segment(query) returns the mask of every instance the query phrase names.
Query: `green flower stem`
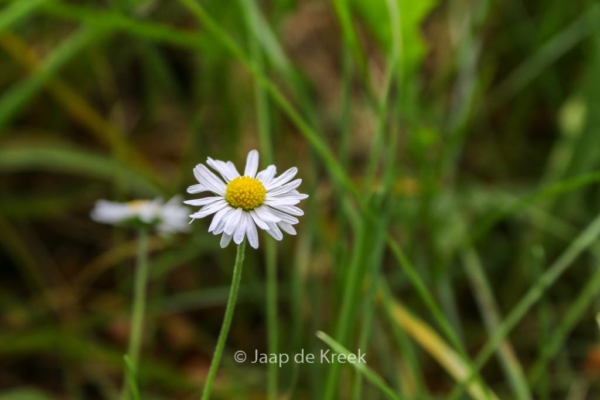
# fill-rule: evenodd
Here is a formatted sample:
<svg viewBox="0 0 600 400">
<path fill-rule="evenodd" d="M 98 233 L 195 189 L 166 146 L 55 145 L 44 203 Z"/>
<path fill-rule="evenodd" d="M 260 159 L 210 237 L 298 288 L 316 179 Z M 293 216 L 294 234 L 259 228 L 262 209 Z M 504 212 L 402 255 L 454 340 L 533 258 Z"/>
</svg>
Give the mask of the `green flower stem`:
<svg viewBox="0 0 600 400">
<path fill-rule="evenodd" d="M 242 272 L 242 264 L 243 264 L 246 242 L 245 240 L 238 246 L 234 269 L 232 283 L 223 323 L 213 358 L 205 384 L 202 396 L 202 400 L 207 400 L 210 396 L 211 390 L 220 362 L 230 327 L 234 311 L 236 301 L 240 285 Z"/>
<path fill-rule="evenodd" d="M 129 344 L 127 356 L 130 366 L 129 370 L 130 374 L 129 378 L 125 380 L 122 398 L 131 398 L 128 394 L 127 385 L 128 380 L 135 383 L 137 377 L 142 337 L 144 317 L 146 306 L 146 295 L 148 280 L 148 260 L 149 238 L 147 229 L 140 229 L 138 236 L 138 243 L 137 262 L 134 280 L 134 295 L 132 309 L 132 314 Z"/>
</svg>

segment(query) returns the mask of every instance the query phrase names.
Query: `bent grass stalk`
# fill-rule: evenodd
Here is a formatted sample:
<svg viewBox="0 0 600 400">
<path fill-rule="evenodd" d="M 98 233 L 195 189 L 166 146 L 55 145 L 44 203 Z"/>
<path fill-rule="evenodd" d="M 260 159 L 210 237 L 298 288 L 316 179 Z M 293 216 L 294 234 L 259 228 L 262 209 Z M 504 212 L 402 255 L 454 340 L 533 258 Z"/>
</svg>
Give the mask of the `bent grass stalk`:
<svg viewBox="0 0 600 400">
<path fill-rule="evenodd" d="M 221 330 L 213 358 L 203 391 L 201 399 L 205 400 L 209 399 L 212 387 L 220 362 L 232 320 L 236 301 L 240 285 L 246 244 L 246 240 L 243 240 L 237 248 L 237 253 L 234 268 L 232 282 L 229 297 Z"/>
</svg>

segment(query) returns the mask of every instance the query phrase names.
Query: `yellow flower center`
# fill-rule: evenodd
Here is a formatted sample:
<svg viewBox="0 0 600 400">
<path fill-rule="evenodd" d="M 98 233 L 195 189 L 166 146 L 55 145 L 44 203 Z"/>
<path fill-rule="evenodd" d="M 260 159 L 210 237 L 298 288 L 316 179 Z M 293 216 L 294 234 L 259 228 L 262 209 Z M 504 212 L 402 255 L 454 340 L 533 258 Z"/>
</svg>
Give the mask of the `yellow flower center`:
<svg viewBox="0 0 600 400">
<path fill-rule="evenodd" d="M 225 199 L 232 207 L 236 208 L 240 207 L 247 211 L 258 207 L 263 204 L 266 196 L 266 189 L 262 183 L 262 182 L 257 179 L 246 176 L 242 176 L 234 179 L 229 182 L 226 187 L 226 192 Z"/>
<path fill-rule="evenodd" d="M 148 203 L 148 200 L 134 200 L 127 203 L 127 204 L 130 208 L 130 209 L 134 211 L 138 210 L 143 206 Z"/>
</svg>

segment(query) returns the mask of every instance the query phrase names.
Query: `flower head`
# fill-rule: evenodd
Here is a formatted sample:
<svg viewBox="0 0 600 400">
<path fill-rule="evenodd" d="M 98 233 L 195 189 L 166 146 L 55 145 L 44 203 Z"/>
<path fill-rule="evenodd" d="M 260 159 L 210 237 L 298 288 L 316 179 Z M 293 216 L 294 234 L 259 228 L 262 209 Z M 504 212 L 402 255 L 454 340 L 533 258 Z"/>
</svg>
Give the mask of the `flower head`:
<svg viewBox="0 0 600 400">
<path fill-rule="evenodd" d="M 246 236 L 252 248 L 258 248 L 258 235 L 256 227 L 264 230 L 277 240 L 283 240 L 282 230 L 292 235 L 297 234 L 293 226 L 299 222 L 295 216 L 302 216 L 304 211 L 294 206 L 309 196 L 297 191 L 302 179 L 291 180 L 297 174 L 297 168 L 291 168 L 276 178 L 276 167 L 272 165 L 257 173 L 259 157 L 257 150 L 253 150 L 248 153 L 244 176 L 240 175 L 233 163 L 208 158 L 206 164 L 219 173 L 222 179 L 200 163 L 194 169 L 194 174 L 199 183 L 188 188 L 188 193 L 212 192 L 215 196 L 200 199 L 185 201 L 186 204 L 203 207 L 199 211 L 189 216 L 194 220 L 215 214 L 208 230 L 216 235 L 222 234 L 220 247 L 226 247 L 233 237 L 235 244 L 240 244 Z"/>
<path fill-rule="evenodd" d="M 189 230 L 188 221 L 189 208 L 181 205 L 181 198 L 175 197 L 165 204 L 161 199 L 147 200 L 136 200 L 124 203 L 114 202 L 103 200 L 98 200 L 91 214 L 91 218 L 98 222 L 116 225 L 124 225 L 128 224 L 149 227 L 155 227 L 159 233 L 164 234 L 179 232 L 184 232 Z"/>
</svg>

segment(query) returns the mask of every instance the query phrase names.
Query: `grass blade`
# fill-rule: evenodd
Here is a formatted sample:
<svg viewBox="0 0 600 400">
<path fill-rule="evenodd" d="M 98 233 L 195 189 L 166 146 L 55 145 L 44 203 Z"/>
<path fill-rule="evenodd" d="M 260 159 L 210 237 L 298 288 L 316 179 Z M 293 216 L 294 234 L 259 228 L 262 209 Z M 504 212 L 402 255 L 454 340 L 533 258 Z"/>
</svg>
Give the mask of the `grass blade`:
<svg viewBox="0 0 600 400">
<path fill-rule="evenodd" d="M 494 352 L 501 342 L 525 315 L 529 310 L 541 297 L 545 290 L 555 283 L 558 278 L 570 267 L 575 259 L 585 250 L 596 241 L 600 233 L 600 215 L 598 215 L 586 229 L 578 236 L 561 256 L 552 264 L 514 308 L 477 356 L 475 360 L 475 366 L 476 370 L 480 369 Z M 453 392 L 450 398 L 455 399 L 459 398 L 464 388 L 464 384 L 460 384 Z M 473 376 L 470 376 L 466 383 L 470 382 Z"/>
<path fill-rule="evenodd" d="M 134 400 L 140 400 L 140 396 L 138 387 L 135 376 L 134 369 L 132 362 L 129 356 L 125 355 L 124 358 L 125 363 L 127 372 L 126 376 L 127 380 L 130 390 L 130 392 Z"/>
<path fill-rule="evenodd" d="M 364 378 L 380 389 L 389 399 L 402 400 L 402 398 L 389 387 L 382 378 L 363 363 L 358 362 L 356 363 L 349 363 L 354 369 L 364 376 Z M 354 354 L 337 342 L 332 338 L 322 331 L 317 331 L 316 336 L 324 342 L 338 354 L 343 354 L 347 356 L 353 355 Z"/>
<path fill-rule="evenodd" d="M 463 361 L 459 355 L 446 344 L 442 338 L 438 336 L 432 328 L 416 317 L 412 315 L 398 302 L 386 296 L 385 305 L 386 309 L 393 321 L 399 325 L 437 361 L 452 377 L 459 382 L 465 382 L 469 376 L 470 367 Z M 472 382 L 468 384 L 468 391 L 474 399 L 481 400 L 490 398 L 497 399 L 496 395 L 489 389 L 476 382 Z"/>
<path fill-rule="evenodd" d="M 48 57 L 36 72 L 30 78 L 14 87 L 5 94 L 0 100 L 0 136 L 3 131 L 3 129 L 13 116 L 24 107 L 34 96 L 58 71 L 62 67 L 85 48 L 103 37 L 107 33 L 103 30 L 93 29 L 86 27 L 81 29 L 60 44 L 56 50 Z"/>
<path fill-rule="evenodd" d="M 146 179 L 134 170 L 109 157 L 75 147 L 53 144 L 47 145 L 34 145 L 4 146 L 0 151 L 0 172 L 11 172 L 27 170 L 40 170 L 67 173 L 111 181 L 117 173 L 128 183 L 132 192 L 147 195 L 156 195 L 161 193 L 160 189 L 153 183 Z"/>
<path fill-rule="evenodd" d="M 491 289 L 482 267 L 481 262 L 475 250 L 471 249 L 463 254 L 464 266 L 468 277 L 471 283 L 472 291 L 476 299 L 489 334 L 492 335 L 498 329 L 501 324 L 501 320 L 499 311 Z M 518 399 L 532 399 L 522 367 L 511 344 L 508 340 L 504 339 L 498 347 L 498 355 L 503 366 L 508 379 Z"/>
<path fill-rule="evenodd" d="M 40 6 L 49 1 L 50 0 L 22 0 L 13 3 L 0 14 L 0 31 L 4 30 L 6 29 L 35 11 L 37 11 Z"/>
</svg>

